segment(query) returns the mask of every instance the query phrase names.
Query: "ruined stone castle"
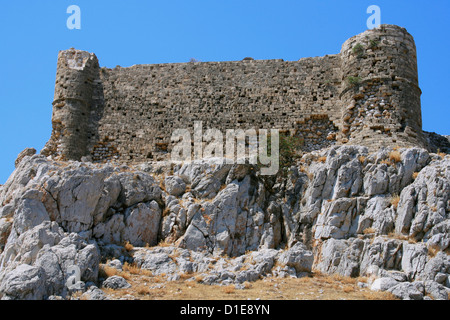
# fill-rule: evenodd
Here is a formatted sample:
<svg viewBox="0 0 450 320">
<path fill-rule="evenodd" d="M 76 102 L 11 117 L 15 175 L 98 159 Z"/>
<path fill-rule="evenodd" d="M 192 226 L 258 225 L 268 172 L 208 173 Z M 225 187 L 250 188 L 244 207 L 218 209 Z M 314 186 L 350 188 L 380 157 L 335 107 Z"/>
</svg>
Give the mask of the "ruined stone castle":
<svg viewBox="0 0 450 320">
<path fill-rule="evenodd" d="M 52 136 L 41 153 L 65 160 L 79 160 L 84 157 L 96 161 L 116 160 L 126 162 L 136 162 L 165 159 L 171 149 L 171 134 L 176 129 L 193 129 L 194 121 L 201 121 L 205 128 L 232 129 L 279 129 L 283 132 L 300 137 L 304 143 L 304 150 L 309 151 L 333 145 L 357 144 L 369 147 L 373 151 L 382 146 L 427 146 L 422 132 L 420 90 L 418 83 L 416 49 L 413 37 L 403 28 L 392 25 L 384 25 L 351 38 L 344 43 L 339 54 L 310 58 L 303 58 L 297 61 L 243 59 L 242 61 L 217 62 L 196 62 L 169 64 L 137 65 L 131 67 L 101 68 L 95 54 L 73 49 L 59 52 L 52 120 Z"/>
</svg>

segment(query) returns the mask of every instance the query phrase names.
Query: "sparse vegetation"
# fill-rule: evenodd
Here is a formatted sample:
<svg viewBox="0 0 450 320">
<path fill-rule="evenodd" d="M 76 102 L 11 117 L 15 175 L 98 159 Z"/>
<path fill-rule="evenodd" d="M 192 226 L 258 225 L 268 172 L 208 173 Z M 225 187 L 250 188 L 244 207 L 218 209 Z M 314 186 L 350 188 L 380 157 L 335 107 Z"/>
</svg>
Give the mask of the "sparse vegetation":
<svg viewBox="0 0 450 320">
<path fill-rule="evenodd" d="M 440 250 L 438 246 L 434 245 L 429 245 L 427 249 L 428 249 L 428 256 L 432 258 L 435 257 Z"/>
<path fill-rule="evenodd" d="M 205 222 L 208 226 L 211 224 L 212 220 L 212 218 L 208 215 L 204 213 L 203 212 L 202 216 Z"/>
<path fill-rule="evenodd" d="M 376 292 L 366 288 L 360 288 L 357 282 L 368 282 L 367 278 L 360 277 L 356 278 L 345 277 L 340 275 L 328 275 L 315 272 L 309 276 L 301 278 L 267 278 L 250 283 L 244 282 L 244 289 L 239 290 L 233 285 L 223 287 L 212 285 L 202 284 L 203 277 L 198 274 L 185 275 L 176 281 L 164 281 L 163 276 L 147 276 L 131 274 L 127 280 L 133 286 L 127 289 L 115 290 L 104 288 L 104 292 L 114 299 L 127 298 L 146 300 L 240 300 L 263 298 L 270 300 L 335 300 L 339 299 L 352 300 L 396 300 L 394 296 L 386 292 Z M 188 281 L 191 277 L 195 281 Z"/>
<path fill-rule="evenodd" d="M 150 270 L 144 269 L 138 267 L 134 264 L 130 264 L 127 262 L 125 262 L 122 269 L 124 271 L 134 275 L 139 275 L 152 276 L 152 272 Z"/>
<path fill-rule="evenodd" d="M 395 164 L 389 160 L 385 159 L 381 161 L 380 160 L 380 164 L 385 164 L 389 166 L 391 166 Z"/>
<path fill-rule="evenodd" d="M 359 156 L 358 159 L 361 164 L 364 165 L 366 161 L 366 157 L 364 156 Z"/>
<path fill-rule="evenodd" d="M 164 247 L 168 247 L 173 245 L 173 243 L 169 240 L 171 239 L 167 238 L 162 240 L 158 243 L 158 246 Z"/>
<path fill-rule="evenodd" d="M 415 239 L 407 235 L 399 233 L 393 232 L 392 232 L 388 234 L 388 237 L 392 239 L 395 239 L 403 241 L 407 241 L 412 244 L 418 242 Z"/>
<path fill-rule="evenodd" d="M 374 49 L 377 47 L 378 47 L 379 43 L 379 41 L 374 39 L 371 39 L 369 42 L 368 47 L 373 50 Z"/>
<path fill-rule="evenodd" d="M 233 285 L 230 285 L 223 287 L 222 291 L 226 294 L 229 295 L 229 294 L 233 294 L 235 291 L 235 286 Z"/>
<path fill-rule="evenodd" d="M 389 153 L 389 160 L 395 163 L 401 162 L 401 155 L 399 151 L 395 150 Z"/>
<path fill-rule="evenodd" d="M 361 43 L 357 43 L 352 49 L 352 53 L 355 55 L 359 58 L 363 57 L 364 53 L 365 50 L 363 45 Z"/>
<path fill-rule="evenodd" d="M 368 228 L 367 228 L 363 230 L 363 234 L 372 234 L 376 233 L 376 229 L 372 227 Z"/>
<path fill-rule="evenodd" d="M 441 150 L 438 150 L 437 155 L 441 157 L 442 159 L 445 158 L 446 154 L 442 152 L 439 151 Z"/>
<path fill-rule="evenodd" d="M 291 136 L 287 134 L 280 134 L 279 147 L 279 166 L 284 175 L 286 174 L 291 166 L 295 164 L 295 163 L 300 157 L 299 151 L 300 151 L 304 144 L 304 139 L 300 137 L 296 136 Z M 270 148 L 271 144 L 268 140 L 268 147 Z M 271 152 L 271 150 L 268 151 Z"/>
<path fill-rule="evenodd" d="M 396 210 L 398 206 L 400 200 L 400 196 L 396 194 L 394 194 L 391 198 L 390 202 L 391 204 L 394 208 Z"/>
<path fill-rule="evenodd" d="M 141 296 L 150 295 L 151 291 L 151 289 L 147 286 L 144 284 L 138 284 L 135 289 L 136 293 Z"/>
<path fill-rule="evenodd" d="M 120 276 L 127 280 L 129 280 L 131 275 L 130 274 L 129 272 L 119 270 L 119 269 L 106 265 L 101 265 L 99 269 L 99 277 L 107 279 L 106 278 L 113 276 Z"/>
<path fill-rule="evenodd" d="M 164 179 L 165 178 L 161 178 L 159 181 L 159 186 L 162 191 L 166 191 Z"/>
<path fill-rule="evenodd" d="M 162 214 L 163 217 L 166 217 L 170 215 L 170 209 L 169 207 L 165 207 Z"/>
<path fill-rule="evenodd" d="M 318 161 L 322 163 L 325 163 L 327 159 L 327 157 L 326 156 L 322 156 L 318 158 Z"/>
<path fill-rule="evenodd" d="M 129 252 L 133 250 L 134 248 L 134 246 L 128 241 L 124 244 L 124 248 Z"/>
<path fill-rule="evenodd" d="M 349 76 L 347 79 L 348 84 L 352 86 L 356 86 L 360 84 L 362 80 L 360 77 Z"/>
</svg>

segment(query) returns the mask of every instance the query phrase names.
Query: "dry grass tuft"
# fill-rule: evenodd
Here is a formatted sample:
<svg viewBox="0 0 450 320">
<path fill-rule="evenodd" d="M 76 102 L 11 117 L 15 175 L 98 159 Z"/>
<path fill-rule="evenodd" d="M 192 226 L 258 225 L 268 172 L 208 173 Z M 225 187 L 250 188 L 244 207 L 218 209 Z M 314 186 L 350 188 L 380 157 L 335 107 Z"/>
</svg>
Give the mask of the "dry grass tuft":
<svg viewBox="0 0 450 320">
<path fill-rule="evenodd" d="M 395 208 L 393 209 L 397 209 L 400 199 L 400 196 L 395 194 L 395 195 L 392 196 L 390 201 L 391 205 Z"/>
<path fill-rule="evenodd" d="M 420 172 L 415 172 L 412 174 L 412 178 L 415 180 L 417 177 L 419 173 Z"/>
<path fill-rule="evenodd" d="M 170 215 L 170 209 L 167 207 L 163 210 L 162 217 L 166 217 Z"/>
<path fill-rule="evenodd" d="M 396 239 L 404 241 L 409 239 L 409 237 L 403 234 L 401 234 L 394 232 L 392 232 L 388 234 L 388 237 L 392 239 Z"/>
<path fill-rule="evenodd" d="M 428 255 L 431 259 L 432 258 L 436 256 L 440 250 L 438 246 L 434 245 L 430 245 L 427 249 L 428 249 Z"/>
<path fill-rule="evenodd" d="M 368 228 L 367 228 L 363 230 L 363 234 L 372 234 L 376 233 L 376 229 L 372 227 Z"/>
<path fill-rule="evenodd" d="M 84 300 L 83 296 L 82 298 L 83 292 L 79 291 L 76 292 L 74 292 L 71 296 L 72 299 L 77 300 Z"/>
<path fill-rule="evenodd" d="M 235 291 L 235 286 L 233 285 L 230 285 L 223 287 L 222 291 L 227 294 L 233 294 Z"/>
<path fill-rule="evenodd" d="M 210 223 L 211 225 L 212 219 L 209 215 L 203 213 L 202 216 L 205 222 L 209 227 Z"/>
<path fill-rule="evenodd" d="M 318 161 L 322 163 L 325 163 L 327 159 L 327 157 L 326 156 L 322 156 L 318 158 Z"/>
<path fill-rule="evenodd" d="M 403 241 L 407 241 L 412 244 L 418 242 L 413 238 L 411 238 L 411 237 L 407 235 L 401 234 L 394 232 L 392 232 L 388 234 L 388 237 L 392 239 L 395 239 Z"/>
<path fill-rule="evenodd" d="M 162 191 L 166 191 L 164 179 L 163 177 L 159 182 L 159 186 Z"/>
<path fill-rule="evenodd" d="M 99 277 L 106 278 L 108 278 L 112 276 L 120 276 L 127 280 L 129 280 L 131 277 L 130 273 L 126 271 L 122 271 L 117 269 L 116 268 L 105 265 L 101 265 L 99 269 Z"/>
<path fill-rule="evenodd" d="M 180 275 L 180 279 L 182 280 L 186 280 L 192 278 L 193 276 L 193 274 L 191 273 L 186 272 L 178 274 Z"/>
<path fill-rule="evenodd" d="M 395 163 L 401 162 L 401 156 L 400 152 L 395 150 L 395 151 L 390 152 L 389 156 L 389 160 L 393 161 Z"/>
<path fill-rule="evenodd" d="M 328 277 L 330 277 L 332 281 L 336 281 L 342 284 L 347 285 L 354 285 L 356 284 L 358 280 L 357 279 L 359 278 L 354 278 L 343 276 L 339 274 L 334 274 L 330 276 Z"/>
<path fill-rule="evenodd" d="M 124 248 L 129 252 L 133 250 L 134 248 L 134 246 L 128 241 L 124 244 Z"/>
<path fill-rule="evenodd" d="M 359 160 L 362 165 L 364 165 L 365 161 L 366 161 L 366 157 L 364 156 L 359 156 L 358 160 Z"/>
<path fill-rule="evenodd" d="M 343 292 L 347 293 L 354 292 L 355 290 L 355 286 L 347 285 L 346 284 L 343 288 Z"/>
<path fill-rule="evenodd" d="M 249 289 L 252 288 L 252 284 L 250 282 L 246 281 L 243 283 L 245 289 Z"/>
<path fill-rule="evenodd" d="M 161 240 L 158 244 L 158 246 L 162 247 L 166 247 L 173 246 L 173 242 L 170 242 L 172 241 L 168 238 Z"/>
<path fill-rule="evenodd" d="M 385 301 L 392 300 L 400 300 L 396 297 L 391 293 L 387 291 L 381 292 L 375 291 L 371 291 L 371 290 L 362 293 L 364 297 L 365 298 L 369 300 L 387 300 Z"/>
<path fill-rule="evenodd" d="M 147 285 L 143 284 L 138 284 L 135 288 L 135 292 L 140 295 L 149 295 L 151 294 L 151 290 L 150 289 Z"/>
<path fill-rule="evenodd" d="M 119 274 L 120 270 L 116 269 L 117 268 L 110 267 L 106 265 L 102 265 L 99 269 L 99 277 L 103 278 L 107 278 Z"/>
<path fill-rule="evenodd" d="M 130 264 L 126 262 L 125 262 L 122 269 L 123 269 L 123 271 L 127 272 L 133 275 L 141 275 L 150 277 L 154 275 L 152 273 L 151 271 L 146 269 L 142 269 L 138 267 L 134 264 Z"/>
</svg>

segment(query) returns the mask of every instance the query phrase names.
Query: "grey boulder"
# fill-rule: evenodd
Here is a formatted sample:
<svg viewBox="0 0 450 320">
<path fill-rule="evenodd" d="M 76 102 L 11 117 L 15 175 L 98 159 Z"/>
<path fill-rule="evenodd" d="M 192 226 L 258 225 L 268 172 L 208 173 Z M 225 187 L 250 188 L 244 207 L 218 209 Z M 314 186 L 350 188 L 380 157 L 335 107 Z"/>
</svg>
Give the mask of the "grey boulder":
<svg viewBox="0 0 450 320">
<path fill-rule="evenodd" d="M 115 275 L 108 278 L 104 281 L 103 282 L 103 287 L 113 289 L 113 290 L 130 288 L 131 286 L 123 277 Z"/>
</svg>

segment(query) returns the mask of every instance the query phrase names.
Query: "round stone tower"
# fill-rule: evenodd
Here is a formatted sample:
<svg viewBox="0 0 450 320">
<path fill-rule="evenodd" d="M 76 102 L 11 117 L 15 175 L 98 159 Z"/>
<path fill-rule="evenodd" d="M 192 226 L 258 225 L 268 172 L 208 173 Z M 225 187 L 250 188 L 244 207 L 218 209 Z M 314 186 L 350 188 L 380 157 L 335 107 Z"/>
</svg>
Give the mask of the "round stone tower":
<svg viewBox="0 0 450 320">
<path fill-rule="evenodd" d="M 421 91 L 418 85 L 418 78 L 416 48 L 413 37 L 403 28 L 393 25 L 381 25 L 380 27 L 370 30 L 351 38 L 344 43 L 341 50 L 342 68 L 342 90 L 340 96 L 342 107 L 341 129 L 339 139 L 342 144 L 357 144 L 369 146 L 373 150 L 383 146 L 397 146 L 402 147 L 419 146 L 426 147 L 422 132 L 421 107 L 420 99 Z"/>
<path fill-rule="evenodd" d="M 60 51 L 58 56 L 56 80 L 53 107 L 52 124 L 53 128 L 52 137 L 41 153 L 59 156 L 63 160 L 79 160 L 84 156 L 88 154 L 88 145 L 90 134 L 90 116 L 93 100 L 94 88 L 93 84 L 99 72 L 99 66 L 98 61 L 95 55 L 84 51 L 69 49 L 71 50 Z"/>
</svg>

